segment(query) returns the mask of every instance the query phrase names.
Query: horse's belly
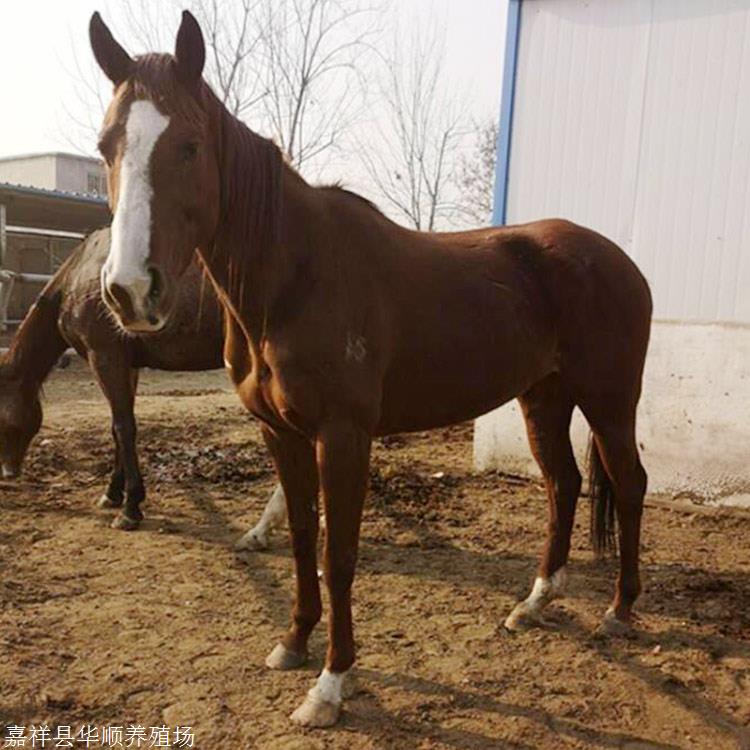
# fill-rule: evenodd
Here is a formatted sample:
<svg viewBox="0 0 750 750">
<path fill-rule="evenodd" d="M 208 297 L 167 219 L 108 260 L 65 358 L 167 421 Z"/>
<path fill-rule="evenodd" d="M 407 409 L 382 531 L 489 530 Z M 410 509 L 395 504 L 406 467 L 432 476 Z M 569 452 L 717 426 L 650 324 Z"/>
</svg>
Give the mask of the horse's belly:
<svg viewBox="0 0 750 750">
<path fill-rule="evenodd" d="M 377 432 L 381 434 L 429 429 L 459 422 L 479 416 L 518 396 L 555 369 L 555 358 L 543 352 L 536 352 L 521 361 L 517 360 L 511 364 L 496 358 L 477 359 L 463 363 L 460 367 L 447 366 L 432 368 L 397 368 L 390 372 L 384 385 L 380 419 Z"/>
</svg>

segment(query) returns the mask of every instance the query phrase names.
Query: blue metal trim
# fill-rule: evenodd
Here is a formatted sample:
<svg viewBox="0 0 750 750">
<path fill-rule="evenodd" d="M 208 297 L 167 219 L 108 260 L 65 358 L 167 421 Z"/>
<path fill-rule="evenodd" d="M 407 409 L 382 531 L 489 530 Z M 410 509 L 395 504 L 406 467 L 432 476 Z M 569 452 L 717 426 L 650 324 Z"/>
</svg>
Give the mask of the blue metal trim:
<svg viewBox="0 0 750 750">
<path fill-rule="evenodd" d="M 519 38 L 521 7 L 522 0 L 509 0 L 506 30 L 505 51 L 499 125 L 497 149 L 492 223 L 496 225 L 505 225 L 507 216 L 507 200 L 511 141 Z"/>
</svg>

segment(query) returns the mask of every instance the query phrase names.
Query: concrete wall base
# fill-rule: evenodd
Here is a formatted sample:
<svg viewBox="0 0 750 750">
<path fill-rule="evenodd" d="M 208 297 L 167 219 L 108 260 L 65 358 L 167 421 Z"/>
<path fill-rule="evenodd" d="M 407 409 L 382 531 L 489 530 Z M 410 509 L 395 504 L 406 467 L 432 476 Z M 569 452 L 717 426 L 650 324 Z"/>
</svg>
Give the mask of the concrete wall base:
<svg viewBox="0 0 750 750">
<path fill-rule="evenodd" d="M 649 492 L 713 503 L 750 507 L 750 326 L 734 325 L 654 322 L 644 377 L 644 387 L 638 414 L 638 438 L 644 465 L 649 475 Z M 513 402 L 476 420 L 474 443 L 474 463 L 478 469 L 499 468 L 507 471 L 535 475 L 540 474 L 528 448 L 523 421 L 517 403 Z M 572 441 L 583 474 L 589 426 L 576 409 L 571 428 Z"/>
</svg>

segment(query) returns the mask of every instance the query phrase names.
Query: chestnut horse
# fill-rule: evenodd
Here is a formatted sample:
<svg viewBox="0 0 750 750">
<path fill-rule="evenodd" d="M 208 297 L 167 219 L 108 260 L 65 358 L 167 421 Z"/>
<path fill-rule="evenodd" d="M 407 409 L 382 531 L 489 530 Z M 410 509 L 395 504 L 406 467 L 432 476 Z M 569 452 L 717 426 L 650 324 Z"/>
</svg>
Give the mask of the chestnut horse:
<svg viewBox="0 0 750 750">
<path fill-rule="evenodd" d="M 419 233 L 394 224 L 366 200 L 338 187 L 312 187 L 284 161 L 278 147 L 250 130 L 226 110 L 202 78 L 206 50 L 198 23 L 185 11 L 177 37 L 175 55 L 149 54 L 131 59 L 95 13 L 89 34 L 96 59 L 115 87 L 98 143 L 106 162 L 114 220 L 111 250 L 102 274 L 103 296 L 127 331 L 158 331 L 169 322 L 180 280 L 197 248 L 227 314 L 225 356 L 242 403 L 258 417 L 287 499 L 296 570 L 296 596 L 290 628 L 266 660 L 270 668 L 289 669 L 305 661 L 309 636 L 322 614 L 316 562 L 319 493 L 326 519 L 324 574 L 330 595 L 329 642 L 324 671 L 291 719 L 308 727 L 334 724 L 340 711 L 345 677 L 354 662 L 351 599 L 372 436 L 438 427 L 475 417 L 515 397 L 520 399 L 533 452 L 544 474 L 549 498 L 549 535 L 533 590 L 506 621 L 509 628 L 531 618 L 562 590 L 574 513 L 581 482 L 568 435 L 572 409 L 579 405 L 593 431 L 599 494 L 612 495 L 619 523 L 620 569 L 613 603 L 605 618 L 610 628 L 626 626 L 640 588 L 638 567 L 640 526 L 646 479 L 635 440 L 635 418 L 650 327 L 651 301 L 646 280 L 623 251 L 599 234 L 560 219 L 459 233 Z"/>
<path fill-rule="evenodd" d="M 101 300 L 100 287 L 101 269 L 109 252 L 110 230 L 103 229 L 93 233 L 77 247 L 40 294 L 15 336 L 8 352 L 0 361 L 0 461 L 3 477 L 9 479 L 18 475 L 30 442 L 39 430 L 42 420 L 40 388 L 61 355 L 70 345 L 88 362 L 112 410 L 112 434 L 115 446 L 115 461 L 108 488 L 97 503 L 103 508 L 125 508 L 113 521 L 114 528 L 132 529 L 138 526 L 143 516 L 140 506 L 146 495 L 138 463 L 134 401 L 139 367 L 169 370 L 205 370 L 222 367 L 223 337 L 221 308 L 211 288 L 202 282 L 202 273 L 197 264 L 191 264 L 181 284 L 181 293 L 170 325 L 158 333 L 140 337 L 123 335 Z M 260 549 L 267 546 L 269 532 L 286 519 L 282 491 L 276 488 L 259 523 L 237 542 L 237 549 Z"/>
</svg>

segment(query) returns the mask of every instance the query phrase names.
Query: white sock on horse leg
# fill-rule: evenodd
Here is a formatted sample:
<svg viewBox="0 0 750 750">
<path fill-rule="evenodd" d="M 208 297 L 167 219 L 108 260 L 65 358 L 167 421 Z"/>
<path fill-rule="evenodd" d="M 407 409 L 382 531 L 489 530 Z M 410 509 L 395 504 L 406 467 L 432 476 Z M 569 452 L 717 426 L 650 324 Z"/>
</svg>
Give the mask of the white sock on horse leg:
<svg viewBox="0 0 750 750">
<path fill-rule="evenodd" d="M 524 619 L 534 618 L 549 602 L 563 595 L 566 578 L 565 565 L 548 578 L 540 577 L 536 578 L 531 592 L 528 597 L 517 605 L 505 621 L 505 627 L 512 630 L 518 627 Z"/>
<path fill-rule="evenodd" d="M 275 528 L 283 525 L 287 514 L 285 496 L 281 485 L 277 484 L 268 502 L 258 523 L 241 537 L 234 547 L 239 550 L 246 549 L 265 549 L 268 545 L 268 534 Z"/>
</svg>

